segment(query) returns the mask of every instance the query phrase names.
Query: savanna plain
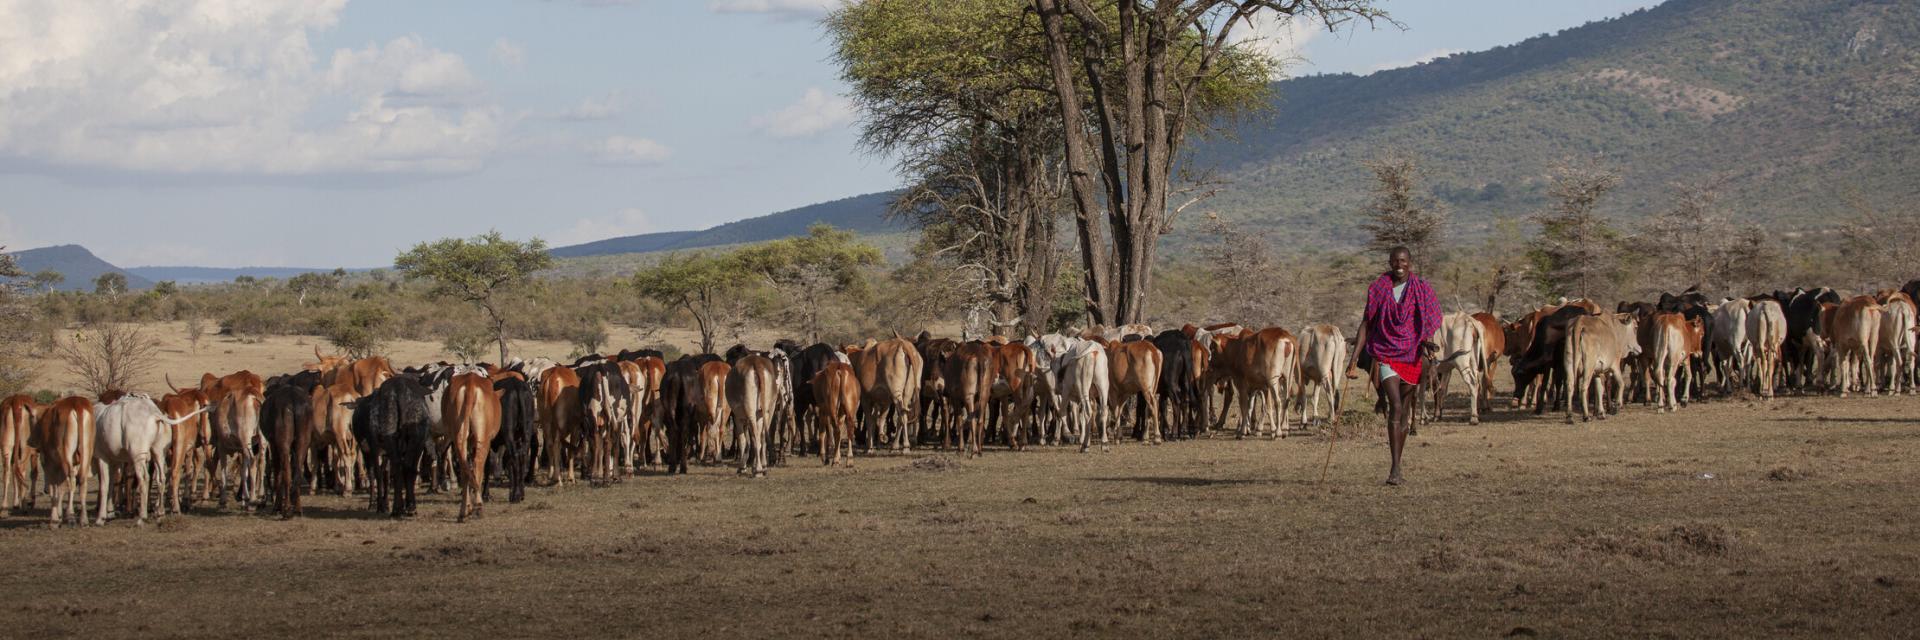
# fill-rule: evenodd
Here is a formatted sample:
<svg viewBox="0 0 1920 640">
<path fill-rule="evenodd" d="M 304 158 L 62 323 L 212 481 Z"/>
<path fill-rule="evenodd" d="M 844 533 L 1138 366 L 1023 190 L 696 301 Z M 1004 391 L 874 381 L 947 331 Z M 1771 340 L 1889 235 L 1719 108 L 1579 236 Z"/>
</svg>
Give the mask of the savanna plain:
<svg viewBox="0 0 1920 640">
<path fill-rule="evenodd" d="M 530 637 L 702 634 L 719 637 L 1268 637 L 1279 636 L 1494 637 L 1906 636 L 1920 628 L 1920 489 L 1911 462 L 1920 455 L 1920 398 L 1742 397 L 1708 400 L 1666 415 L 1633 404 L 1614 418 L 1571 426 L 1499 406 L 1477 427 L 1452 419 L 1423 427 L 1408 444 L 1408 486 L 1382 486 L 1387 457 L 1382 421 L 1364 411 L 1372 398 L 1358 392 L 1340 428 L 1279 440 L 1214 437 L 1149 446 L 1129 442 L 1083 454 L 1065 447 L 993 448 L 976 460 L 941 451 L 859 456 L 851 467 L 823 468 L 815 458 L 792 458 L 759 481 L 713 465 L 674 478 L 649 471 L 609 486 L 535 487 L 516 505 L 497 489 L 484 519 L 456 525 L 457 495 L 422 493 L 419 517 L 398 522 L 367 510 L 364 496 L 308 498 L 305 517 L 289 521 L 208 504 L 140 526 L 124 518 L 102 527 L 47 529 L 41 508 L 0 520 L 0 636 L 13 637 Z M 245 348 L 214 344 L 171 364 L 215 371 L 257 347 L 293 363 L 303 345 L 288 342 Z"/>
</svg>

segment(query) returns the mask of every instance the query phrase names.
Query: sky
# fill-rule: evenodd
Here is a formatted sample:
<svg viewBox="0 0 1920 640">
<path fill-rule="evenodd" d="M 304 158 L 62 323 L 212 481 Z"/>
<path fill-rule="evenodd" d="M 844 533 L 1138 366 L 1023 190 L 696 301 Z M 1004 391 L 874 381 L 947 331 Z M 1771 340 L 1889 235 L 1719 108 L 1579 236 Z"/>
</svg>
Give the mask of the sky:
<svg viewBox="0 0 1920 640">
<path fill-rule="evenodd" d="M 818 20 L 840 0 L 0 0 L 0 244 L 11 250 L 80 243 L 116 265 L 372 267 L 420 241 L 495 231 L 558 246 L 638 233 L 694 229 L 897 186 L 892 164 L 857 149 L 857 115 L 846 99 Z M 1234 35 L 1294 61 L 1289 74 L 1365 73 L 1510 43 L 1658 4 L 1658 0 L 1382 0 L 1403 27 L 1328 31 L 1315 25 L 1260 23 Z"/>
</svg>

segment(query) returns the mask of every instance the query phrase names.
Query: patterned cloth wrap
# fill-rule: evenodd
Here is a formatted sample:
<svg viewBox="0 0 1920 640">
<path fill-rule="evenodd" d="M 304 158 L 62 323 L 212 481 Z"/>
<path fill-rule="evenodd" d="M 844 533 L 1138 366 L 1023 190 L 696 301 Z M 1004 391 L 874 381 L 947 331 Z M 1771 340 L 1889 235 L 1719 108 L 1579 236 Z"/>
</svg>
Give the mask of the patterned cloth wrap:
<svg viewBox="0 0 1920 640">
<path fill-rule="evenodd" d="M 1433 291 L 1426 281 L 1410 273 L 1401 300 L 1395 301 L 1393 293 L 1394 284 L 1390 274 L 1383 273 L 1368 289 L 1363 321 L 1367 328 L 1367 343 L 1364 348 L 1375 361 L 1383 363 L 1408 384 L 1418 384 L 1422 371 L 1419 344 L 1430 339 L 1440 327 L 1442 314 Z"/>
</svg>

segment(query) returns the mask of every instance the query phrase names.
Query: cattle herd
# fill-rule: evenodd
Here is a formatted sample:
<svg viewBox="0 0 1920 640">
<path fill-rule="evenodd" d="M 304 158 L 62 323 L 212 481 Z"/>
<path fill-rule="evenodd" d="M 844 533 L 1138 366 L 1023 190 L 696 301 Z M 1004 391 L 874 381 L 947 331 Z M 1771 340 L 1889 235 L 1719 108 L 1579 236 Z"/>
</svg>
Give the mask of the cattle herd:
<svg viewBox="0 0 1920 640">
<path fill-rule="evenodd" d="M 657 350 L 586 356 L 567 366 L 542 358 L 499 366 L 437 363 L 397 370 L 383 357 L 353 359 L 320 354 L 301 371 L 264 379 L 251 371 L 202 375 L 197 387 L 177 388 L 156 400 L 147 393 L 111 391 L 96 399 L 74 396 L 43 405 L 22 394 L 0 401 L 0 509 L 12 512 L 50 498 L 50 523 L 87 522 L 87 494 L 98 484 L 94 523 L 122 513 L 181 512 L 195 500 L 269 506 L 285 517 L 300 514 L 302 492 L 366 493 L 369 509 L 401 518 L 416 512 L 416 489 L 460 492 L 459 518 L 480 517 L 493 485 L 520 502 L 528 483 L 612 482 L 649 468 L 684 474 L 691 460 L 721 465 L 730 455 L 740 474 L 761 477 L 789 457 L 817 452 L 825 464 L 850 464 L 855 452 L 939 447 L 979 455 L 990 441 L 1013 449 L 1134 439 L 1151 444 L 1224 430 L 1229 413 L 1237 413 L 1237 435 L 1285 437 L 1294 404 L 1302 430 L 1321 416 L 1338 421 L 1353 347 L 1339 327 L 1315 324 L 1300 331 L 1218 324 L 1157 332 L 1140 325 L 1051 334 L 1022 341 L 895 337 L 852 345 L 778 343 L 765 352 L 738 345 L 723 355 L 684 356 L 667 363 Z M 1611 314 L 1588 300 L 1560 301 L 1509 323 L 1490 313 L 1447 313 L 1433 342 L 1439 347 L 1426 376 L 1421 420 L 1437 420 L 1453 373 L 1465 379 L 1469 423 L 1478 424 L 1500 356 L 1508 357 L 1515 386 L 1511 405 L 1539 414 L 1559 404 L 1567 422 L 1618 412 L 1631 393 L 1665 411 L 1713 393 L 1900 393 L 1914 390 L 1917 280 L 1900 289 L 1846 298 L 1829 289 L 1783 291 L 1715 302 L 1692 290 L 1648 303 L 1621 302 Z"/>
</svg>

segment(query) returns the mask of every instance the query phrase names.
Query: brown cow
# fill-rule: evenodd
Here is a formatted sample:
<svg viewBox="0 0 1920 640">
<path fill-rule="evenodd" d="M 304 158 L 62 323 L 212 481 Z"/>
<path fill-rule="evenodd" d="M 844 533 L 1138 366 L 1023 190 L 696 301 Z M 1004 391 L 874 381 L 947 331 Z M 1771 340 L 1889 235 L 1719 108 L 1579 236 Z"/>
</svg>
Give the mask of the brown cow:
<svg viewBox="0 0 1920 640">
<path fill-rule="evenodd" d="M 1653 394 L 1657 399 L 1656 404 L 1665 412 L 1672 412 L 1683 402 L 1691 402 L 1689 391 L 1692 382 L 1682 382 L 1680 378 L 1692 376 L 1689 361 L 1702 355 L 1702 340 L 1704 336 L 1704 326 L 1701 318 L 1687 319 L 1682 313 L 1656 313 L 1649 318 L 1652 325 L 1649 353 L 1642 354 L 1648 375 L 1653 381 Z M 1682 390 L 1676 394 L 1676 385 Z"/>
<path fill-rule="evenodd" d="M 1482 405 L 1490 408 L 1493 390 L 1493 383 L 1498 367 L 1498 358 L 1507 353 L 1505 335 L 1498 315 L 1490 312 L 1477 312 L 1472 314 L 1473 319 L 1479 322 L 1483 329 L 1482 335 L 1484 352 L 1482 361 L 1485 368 L 1482 379 L 1484 383 L 1479 390 Z"/>
<path fill-rule="evenodd" d="M 765 477 L 768 464 L 768 437 L 777 399 L 775 392 L 775 368 L 772 360 L 765 356 L 754 354 L 740 357 L 731 366 L 726 381 L 725 394 L 735 425 L 740 474 L 750 474 L 756 478 Z"/>
<path fill-rule="evenodd" d="M 184 513 L 180 490 L 181 483 L 186 482 L 189 493 L 200 478 L 199 472 L 209 452 L 210 423 L 206 413 L 194 414 L 207 406 L 204 398 L 196 388 L 164 395 L 157 406 L 169 420 L 177 420 L 187 415 L 192 418 L 172 425 L 172 442 L 167 463 L 167 503 L 173 513 Z"/>
<path fill-rule="evenodd" d="M 858 409 L 860 394 L 858 381 L 851 365 L 839 362 L 833 362 L 826 365 L 810 382 L 814 393 L 817 428 L 821 435 L 821 452 L 823 464 L 830 466 L 840 462 L 842 444 L 846 449 L 845 465 L 851 466 L 853 454 L 852 431 L 858 419 Z"/>
<path fill-rule="evenodd" d="M 219 480 L 218 498 L 221 508 L 225 507 L 231 485 L 227 461 L 235 457 L 240 465 L 240 488 L 232 493 L 249 510 L 261 499 L 259 492 L 264 489 L 266 443 L 260 431 L 260 410 L 264 397 L 264 382 L 257 374 L 244 370 L 215 379 L 211 374 L 203 374 L 201 390 L 212 407 L 211 430 L 213 452 L 208 461 L 210 473 Z"/>
<path fill-rule="evenodd" d="M 540 378 L 537 412 L 546 450 L 550 477 L 556 486 L 576 480 L 576 468 L 573 457 L 578 446 L 576 435 L 578 396 L 580 392 L 580 380 L 578 374 L 568 367 L 558 366 L 545 371 Z"/>
<path fill-rule="evenodd" d="M 850 361 L 860 385 L 862 414 L 860 430 L 865 433 L 867 450 L 874 450 L 876 435 L 883 441 L 890 439 L 895 450 L 909 450 L 918 430 L 914 414 L 917 406 L 923 361 L 912 343 L 897 336 L 851 353 Z"/>
<path fill-rule="evenodd" d="M 312 404 L 311 420 L 312 424 L 311 446 L 315 448 L 326 447 L 328 460 L 333 466 L 335 489 L 343 496 L 353 492 L 357 472 L 365 472 L 358 457 L 359 448 L 352 434 L 351 424 L 352 404 L 362 397 L 351 380 L 339 380 L 333 384 L 316 386 L 311 392 Z"/>
<path fill-rule="evenodd" d="M 304 364 L 303 369 L 322 372 L 322 384 L 330 386 L 342 382 L 350 384 L 358 397 L 369 395 L 383 383 L 396 374 L 386 358 L 377 356 L 355 359 L 343 356 L 328 356 L 321 354 L 315 345 L 314 352 L 317 362 Z M 489 369 L 489 374 L 493 373 L 494 369 Z"/>
<path fill-rule="evenodd" d="M 730 413 L 725 394 L 726 381 L 732 367 L 723 361 L 705 362 L 699 369 L 700 380 L 703 387 L 702 403 L 696 414 L 700 422 L 699 443 L 702 462 L 716 464 L 721 461 L 727 438 L 725 432 L 728 427 Z"/>
<path fill-rule="evenodd" d="M 1135 410 L 1135 427 L 1141 430 L 1141 441 L 1156 444 L 1162 441 L 1158 398 L 1160 373 L 1164 363 L 1164 357 L 1152 342 L 1145 340 L 1108 344 L 1110 383 L 1109 406 L 1119 406 L 1137 397 L 1141 403 Z"/>
<path fill-rule="evenodd" d="M 948 417 L 952 422 L 950 433 L 959 433 L 959 450 L 967 451 L 970 443 L 972 456 L 980 456 L 985 432 L 985 422 L 992 393 L 994 349 L 983 342 L 973 341 L 959 347 L 946 361 L 944 388 Z"/>
<path fill-rule="evenodd" d="M 638 379 L 630 387 L 634 394 L 632 409 L 636 422 L 636 438 L 639 442 L 638 448 L 645 448 L 640 452 L 650 464 L 660 464 L 665 446 L 665 430 L 660 427 L 659 417 L 661 409 L 659 402 L 662 390 L 662 381 L 665 374 L 665 363 L 661 357 L 645 356 L 632 361 L 639 369 Z"/>
<path fill-rule="evenodd" d="M 35 415 L 43 410 L 29 395 L 19 394 L 0 401 L 0 514 L 9 514 L 25 500 L 30 502 L 33 496 L 34 481 L 31 473 L 39 468 L 32 459 L 37 453 L 28 444 L 35 426 Z"/>
<path fill-rule="evenodd" d="M 1035 392 L 1036 359 L 1031 349 L 1021 342 L 997 346 L 993 354 L 993 381 L 989 402 L 998 405 L 997 412 L 1009 447 L 1015 450 L 1023 449 Z"/>
<path fill-rule="evenodd" d="M 1878 395 L 1877 377 L 1874 368 L 1883 309 L 1871 296 L 1858 296 L 1844 302 L 1832 314 L 1828 330 L 1831 337 L 1831 345 L 1840 398 L 1856 388 L 1863 388 L 1870 397 Z"/>
<path fill-rule="evenodd" d="M 442 397 L 442 419 L 437 435 L 451 442 L 462 495 L 458 521 L 464 522 L 470 515 L 476 519 L 482 515 L 482 497 L 487 477 L 487 461 L 492 442 L 500 427 L 500 399 L 489 377 L 475 373 L 454 375 Z"/>
<path fill-rule="evenodd" d="M 1256 409 L 1264 409 L 1264 420 L 1274 420 L 1274 438 L 1285 437 L 1287 407 L 1299 352 L 1296 338 L 1285 329 L 1273 327 L 1227 342 L 1220 356 L 1215 359 L 1212 378 L 1228 380 L 1238 395 L 1241 418 L 1238 435 L 1244 437 L 1251 431 L 1258 436 L 1260 424 Z M 1223 411 L 1219 426 L 1224 426 L 1225 415 Z"/>
<path fill-rule="evenodd" d="M 57 528 L 70 516 L 83 525 L 86 520 L 87 498 L 94 458 L 93 445 L 95 434 L 94 422 L 95 408 L 91 400 L 78 396 L 71 396 L 58 401 L 40 414 L 27 445 L 40 453 L 44 480 L 54 500 L 49 523 Z M 106 488 L 103 480 L 100 499 L 106 500 Z"/>
</svg>

